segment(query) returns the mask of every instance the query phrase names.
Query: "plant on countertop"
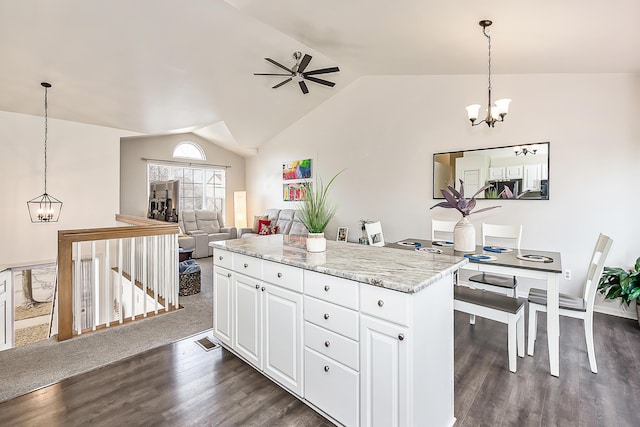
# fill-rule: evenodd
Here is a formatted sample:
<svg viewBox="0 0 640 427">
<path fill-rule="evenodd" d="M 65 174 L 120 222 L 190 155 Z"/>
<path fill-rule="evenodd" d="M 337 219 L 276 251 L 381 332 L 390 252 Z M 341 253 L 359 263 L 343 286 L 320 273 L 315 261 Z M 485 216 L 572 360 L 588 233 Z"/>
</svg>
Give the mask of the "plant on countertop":
<svg viewBox="0 0 640 427">
<path fill-rule="evenodd" d="M 456 209 L 465 217 L 471 214 L 476 205 L 476 201 L 475 196 L 494 186 L 488 184 L 479 189 L 469 200 L 464 197 L 464 185 L 463 180 L 460 179 L 460 191 L 451 186 L 447 186 L 449 190 L 441 189 L 441 192 L 446 200 L 446 201 L 438 203 L 430 208 L 431 209 L 438 207 Z M 500 207 L 502 206 L 493 206 L 492 207 L 482 208 L 472 213 L 477 213 Z"/>
<path fill-rule="evenodd" d="M 602 275 L 599 281 L 598 288 L 601 294 L 605 295 L 605 299 L 612 299 L 620 298 L 628 307 L 633 300 L 640 304 L 640 256 L 636 261 L 634 267 L 628 270 L 617 267 L 605 267 Z"/>
<path fill-rule="evenodd" d="M 329 189 L 334 181 L 344 170 L 342 170 L 332 177 L 325 187 L 321 177 L 316 180 L 315 190 L 307 181 L 303 184 L 306 190 L 304 199 L 300 202 L 299 209 L 300 220 L 310 233 L 324 233 L 327 226 L 330 221 L 334 216 L 336 212 L 336 207 L 329 202 L 328 197 Z"/>
</svg>

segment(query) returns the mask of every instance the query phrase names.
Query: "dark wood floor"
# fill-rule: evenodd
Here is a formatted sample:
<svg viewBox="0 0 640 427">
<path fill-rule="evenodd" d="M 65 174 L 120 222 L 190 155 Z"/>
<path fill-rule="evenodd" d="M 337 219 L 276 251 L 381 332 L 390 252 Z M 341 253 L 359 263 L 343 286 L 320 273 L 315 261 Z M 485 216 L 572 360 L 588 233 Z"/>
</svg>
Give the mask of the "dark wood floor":
<svg viewBox="0 0 640 427">
<path fill-rule="evenodd" d="M 110 426 L 205 426 L 330 426 L 330 423 L 224 349 L 206 352 L 191 339 L 158 348 L 0 404 L 0 426 L 74 426 L 87 425 Z M 514 375 L 507 370 L 506 325 L 478 318 L 475 326 L 470 326 L 466 315 L 456 314 L 455 363 L 455 413 L 458 426 L 640 426 L 640 331 L 636 321 L 596 314 L 595 337 L 599 374 L 590 373 L 580 320 L 561 318 L 561 378 L 549 376 L 544 319 L 540 316 L 539 339 L 535 357 L 518 358 L 518 371 Z"/>
</svg>

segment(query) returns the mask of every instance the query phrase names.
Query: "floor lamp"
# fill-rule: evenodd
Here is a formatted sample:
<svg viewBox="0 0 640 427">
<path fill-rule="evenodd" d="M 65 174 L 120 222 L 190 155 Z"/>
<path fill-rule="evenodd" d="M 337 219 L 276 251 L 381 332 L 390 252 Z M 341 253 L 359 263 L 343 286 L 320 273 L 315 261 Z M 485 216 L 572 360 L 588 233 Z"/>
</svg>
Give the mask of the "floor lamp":
<svg viewBox="0 0 640 427">
<path fill-rule="evenodd" d="M 246 206 L 246 191 L 234 191 L 234 224 L 236 228 L 243 228 L 247 227 Z"/>
</svg>

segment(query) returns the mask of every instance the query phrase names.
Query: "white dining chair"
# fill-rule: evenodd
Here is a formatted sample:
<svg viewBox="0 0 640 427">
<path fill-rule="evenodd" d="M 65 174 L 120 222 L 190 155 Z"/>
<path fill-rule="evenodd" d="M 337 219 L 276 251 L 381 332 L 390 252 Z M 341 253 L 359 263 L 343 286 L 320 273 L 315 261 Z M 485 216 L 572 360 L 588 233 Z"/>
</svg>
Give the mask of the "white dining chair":
<svg viewBox="0 0 640 427">
<path fill-rule="evenodd" d="M 374 246 L 385 246 L 384 239 L 381 224 L 378 220 L 377 222 L 366 223 L 365 228 L 368 240 L 369 245 Z"/>
<path fill-rule="evenodd" d="M 431 241 L 441 241 L 443 240 L 453 242 L 453 235 L 456 221 L 452 221 L 432 219 L 431 224 Z"/>
<path fill-rule="evenodd" d="M 499 246 L 519 251 L 521 242 L 522 230 L 522 225 L 499 225 L 482 223 L 482 247 Z M 491 291 L 505 294 L 513 297 L 517 297 L 517 280 L 515 276 L 509 276 L 497 274 L 486 273 L 470 276 L 469 280 L 474 287 Z"/>
<path fill-rule="evenodd" d="M 593 331 L 593 310 L 596 290 L 598 286 L 598 282 L 603 270 L 605 261 L 611 248 L 613 240 L 604 234 L 600 234 L 593 252 L 587 273 L 582 295 L 578 297 L 559 293 L 559 314 L 565 316 L 583 320 L 585 337 L 590 368 L 593 373 L 597 373 L 597 366 L 594 348 Z M 547 303 L 546 290 L 533 288 L 529 292 L 528 300 L 529 308 L 528 355 L 533 356 L 537 330 L 537 315 L 539 311 L 546 312 Z"/>
</svg>

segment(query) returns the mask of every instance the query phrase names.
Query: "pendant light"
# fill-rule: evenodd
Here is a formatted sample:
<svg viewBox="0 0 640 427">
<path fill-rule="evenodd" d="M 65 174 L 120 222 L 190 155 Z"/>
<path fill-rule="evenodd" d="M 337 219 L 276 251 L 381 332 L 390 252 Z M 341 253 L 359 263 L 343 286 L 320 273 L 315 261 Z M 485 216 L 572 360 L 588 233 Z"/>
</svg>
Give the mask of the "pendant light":
<svg viewBox="0 0 640 427">
<path fill-rule="evenodd" d="M 488 40 L 488 100 L 487 115 L 485 119 L 479 122 L 476 122 L 481 106 L 480 104 L 474 104 L 466 107 L 468 117 L 471 122 L 472 126 L 476 126 L 482 123 L 486 123 L 490 127 L 494 127 L 495 123 L 498 121 L 502 122 L 507 113 L 511 99 L 501 99 L 496 101 L 496 105 L 492 107 L 492 103 L 491 68 L 491 36 L 486 32 L 486 28 L 492 25 L 492 21 L 488 20 L 483 20 L 478 23 L 482 28 L 483 33 Z"/>
<path fill-rule="evenodd" d="M 40 85 L 45 88 L 45 95 L 44 99 L 45 115 L 44 150 L 44 193 L 27 202 L 30 218 L 32 223 L 42 223 L 57 222 L 62 208 L 62 202 L 47 193 L 47 147 L 48 125 L 48 89 L 52 87 L 51 83 L 43 82 Z"/>
</svg>

